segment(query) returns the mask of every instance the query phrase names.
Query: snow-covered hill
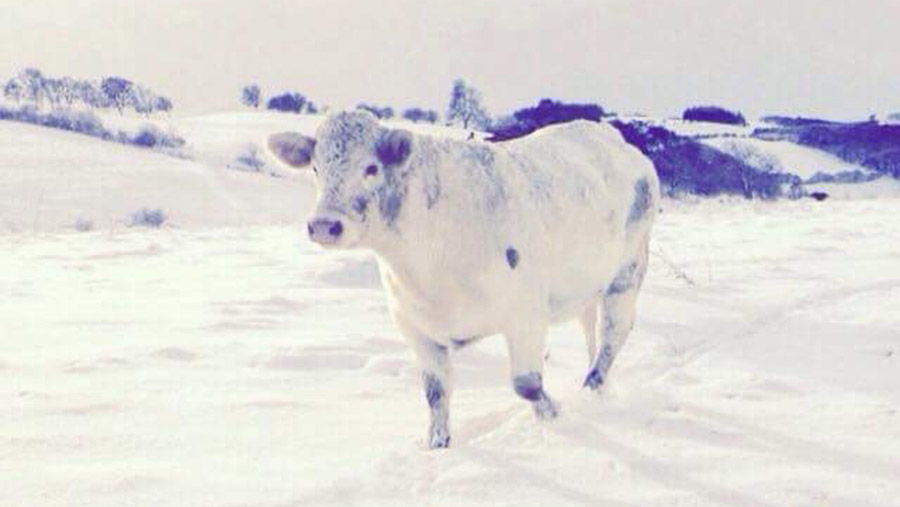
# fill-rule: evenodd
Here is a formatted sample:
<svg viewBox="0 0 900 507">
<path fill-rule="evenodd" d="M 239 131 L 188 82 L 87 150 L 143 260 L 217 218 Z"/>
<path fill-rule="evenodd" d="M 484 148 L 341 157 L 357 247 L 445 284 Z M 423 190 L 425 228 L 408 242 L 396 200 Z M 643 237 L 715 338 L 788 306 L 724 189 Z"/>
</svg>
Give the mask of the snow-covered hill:
<svg viewBox="0 0 900 507">
<path fill-rule="evenodd" d="M 681 136 L 695 140 L 716 149 L 761 171 L 788 174 L 798 177 L 806 193 L 817 192 L 827 192 L 831 197 L 846 198 L 899 195 L 900 182 L 859 164 L 845 161 L 827 152 L 785 140 L 772 140 L 752 135 L 759 128 L 771 128 L 772 124 L 761 121 L 752 121 L 745 125 L 733 125 L 710 122 L 697 122 L 671 118 L 663 119 L 635 116 L 621 117 L 625 121 L 637 121 L 664 128 Z M 690 160 L 685 160 L 685 164 L 690 164 Z M 835 180 L 827 183 L 822 181 Z"/>
<path fill-rule="evenodd" d="M 703 140 L 709 145 L 756 166 L 768 166 L 773 170 L 795 175 L 806 181 L 818 173 L 829 174 L 835 174 L 843 172 L 856 171 L 867 173 L 874 172 L 862 166 L 846 162 L 826 152 L 787 141 L 776 141 L 745 137 L 732 138 L 726 137 L 714 137 Z"/>
<path fill-rule="evenodd" d="M 228 170 L 223 166 L 176 158 L 152 151 L 103 141 L 72 133 L 8 122 L 0 122 L 0 232 L 44 232 L 71 228 L 78 222 L 91 222 L 96 229 L 109 230 L 127 225 L 133 212 L 143 208 L 163 210 L 173 226 L 185 227 L 296 222 L 299 212 L 296 202 L 310 200 L 311 188 L 307 181 L 292 174 L 280 179 Z"/>
</svg>

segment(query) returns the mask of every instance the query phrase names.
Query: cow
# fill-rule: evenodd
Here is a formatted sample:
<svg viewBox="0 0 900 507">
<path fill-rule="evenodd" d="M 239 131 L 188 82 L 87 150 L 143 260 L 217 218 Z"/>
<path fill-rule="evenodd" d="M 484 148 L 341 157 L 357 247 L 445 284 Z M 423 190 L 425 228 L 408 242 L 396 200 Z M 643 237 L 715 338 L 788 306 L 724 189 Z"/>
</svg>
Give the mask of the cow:
<svg viewBox="0 0 900 507">
<path fill-rule="evenodd" d="M 602 386 L 635 321 L 635 301 L 648 267 L 648 242 L 660 199 L 659 182 L 652 163 L 607 124 L 579 121 L 548 127 L 521 139 L 501 143 L 433 137 L 383 125 L 365 112 L 340 112 L 329 115 L 319 126 L 314 139 L 292 131 L 270 135 L 267 145 L 274 156 L 292 168 L 313 167 L 318 202 L 307 226 L 309 239 L 328 249 L 367 249 L 376 253 L 392 319 L 418 359 L 430 414 L 428 445 L 434 449 L 450 445 L 449 404 L 452 392 L 451 351 L 489 335 L 502 334 L 508 347 L 511 382 L 516 394 L 531 403 L 538 419 L 554 419 L 559 409 L 543 387 L 544 350 L 549 325 L 578 318 L 586 341 L 589 368 L 583 386 L 596 391 Z"/>
</svg>

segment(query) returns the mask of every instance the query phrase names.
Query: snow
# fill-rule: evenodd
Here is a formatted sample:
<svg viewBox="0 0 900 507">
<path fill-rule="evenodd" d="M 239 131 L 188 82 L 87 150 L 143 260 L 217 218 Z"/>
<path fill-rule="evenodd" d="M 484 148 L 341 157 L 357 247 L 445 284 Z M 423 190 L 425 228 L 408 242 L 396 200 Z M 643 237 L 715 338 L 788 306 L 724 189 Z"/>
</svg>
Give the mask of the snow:
<svg viewBox="0 0 900 507">
<path fill-rule="evenodd" d="M 294 174 L 280 180 L 244 174 L 224 168 L 171 157 L 161 153 L 112 143 L 76 134 L 9 122 L 0 123 L 0 232 L 32 231 L 39 232 L 72 228 L 78 219 L 92 222 L 97 229 L 109 230 L 126 226 L 132 213 L 142 208 L 161 209 L 180 227 L 212 226 L 229 224 L 290 223 L 296 220 L 296 213 L 289 204 L 312 195 L 310 185 Z"/>
<path fill-rule="evenodd" d="M 862 166 L 844 161 L 832 155 L 820 150 L 804 146 L 788 141 L 773 141 L 750 138 L 739 138 L 717 137 L 702 140 L 711 146 L 754 165 L 770 162 L 776 171 L 793 174 L 805 181 L 817 173 L 834 174 L 847 171 L 860 171 L 867 173 L 872 171 Z"/>
<path fill-rule="evenodd" d="M 894 179 L 887 177 L 883 177 L 872 181 L 854 184 L 828 183 L 806 184 L 805 189 L 809 192 L 824 192 L 828 194 L 830 199 L 867 199 L 900 196 L 900 180 Z"/>
<path fill-rule="evenodd" d="M 545 380 L 563 410 L 558 420 L 541 424 L 508 385 L 505 346 L 495 336 L 456 353 L 457 383 L 451 409 L 454 440 L 449 451 L 428 451 L 424 442 L 428 412 L 412 356 L 389 320 L 373 257 L 365 252 L 326 252 L 307 241 L 301 223 L 313 204 L 311 187 L 305 174 L 286 171 L 280 179 L 222 168 L 233 150 L 283 128 L 314 129 L 314 120 L 290 116 L 234 115 L 179 120 L 175 128 L 191 142 L 192 161 L 70 134 L 0 122 L 0 316 L 0 499 L 7 506 L 112 506 L 503 505 L 890 506 L 900 499 L 900 266 L 898 255 L 900 199 L 893 197 L 765 202 L 730 200 L 665 201 L 651 247 L 651 267 L 640 299 L 637 325 L 612 374 L 609 389 L 598 397 L 580 388 L 587 366 L 580 332 L 573 323 L 553 329 Z M 126 228 L 122 218 L 141 206 L 160 207 L 172 217 L 161 229 Z M 81 216 L 99 223 L 95 232 L 78 233 L 67 227 Z"/>
<path fill-rule="evenodd" d="M 683 136 L 691 137 L 702 136 L 750 136 L 756 127 L 752 122 L 745 125 L 734 125 L 711 122 L 693 121 L 687 121 L 675 118 L 670 118 L 661 120 L 651 119 L 650 122 Z"/>
</svg>

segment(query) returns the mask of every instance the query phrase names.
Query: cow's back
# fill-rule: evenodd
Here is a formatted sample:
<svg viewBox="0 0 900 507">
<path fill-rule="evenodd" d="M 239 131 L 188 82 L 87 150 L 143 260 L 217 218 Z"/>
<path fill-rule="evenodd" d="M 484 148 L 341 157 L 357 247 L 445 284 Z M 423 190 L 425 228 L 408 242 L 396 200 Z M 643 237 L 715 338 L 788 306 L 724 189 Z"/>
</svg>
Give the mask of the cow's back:
<svg viewBox="0 0 900 507">
<path fill-rule="evenodd" d="M 539 233 L 523 233 L 522 240 L 532 252 L 535 274 L 546 287 L 549 310 L 557 320 L 572 317 L 580 304 L 603 290 L 623 264 L 645 247 L 648 233 L 653 221 L 659 196 L 657 175 L 650 161 L 630 145 L 626 144 L 618 131 L 608 124 L 579 121 L 548 128 L 511 144 L 506 149 L 517 163 L 512 165 L 513 170 L 519 172 L 518 187 L 513 193 L 518 201 L 517 212 L 527 217 L 525 230 Z M 635 216 L 636 200 L 641 212 L 641 216 Z"/>
</svg>

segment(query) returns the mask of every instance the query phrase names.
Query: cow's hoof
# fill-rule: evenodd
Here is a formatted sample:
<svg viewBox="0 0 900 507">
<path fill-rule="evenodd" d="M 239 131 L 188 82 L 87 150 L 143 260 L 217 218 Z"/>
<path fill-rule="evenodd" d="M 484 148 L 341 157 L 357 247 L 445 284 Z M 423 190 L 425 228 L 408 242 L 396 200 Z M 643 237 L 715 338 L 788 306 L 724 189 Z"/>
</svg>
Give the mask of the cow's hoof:
<svg viewBox="0 0 900 507">
<path fill-rule="evenodd" d="M 539 400 L 533 403 L 533 407 L 536 415 L 540 420 L 550 420 L 554 419 L 558 416 L 559 410 L 556 404 L 548 397 L 544 396 Z"/>
<path fill-rule="evenodd" d="M 602 387 L 604 380 L 602 373 L 597 369 L 591 369 L 586 378 L 584 382 L 584 387 L 587 387 L 594 391 L 598 391 Z"/>
<path fill-rule="evenodd" d="M 446 427 L 441 428 L 432 428 L 429 437 L 429 449 L 440 449 L 449 447 L 450 441 L 450 434 Z"/>
</svg>

